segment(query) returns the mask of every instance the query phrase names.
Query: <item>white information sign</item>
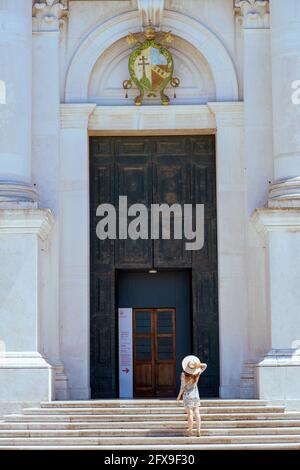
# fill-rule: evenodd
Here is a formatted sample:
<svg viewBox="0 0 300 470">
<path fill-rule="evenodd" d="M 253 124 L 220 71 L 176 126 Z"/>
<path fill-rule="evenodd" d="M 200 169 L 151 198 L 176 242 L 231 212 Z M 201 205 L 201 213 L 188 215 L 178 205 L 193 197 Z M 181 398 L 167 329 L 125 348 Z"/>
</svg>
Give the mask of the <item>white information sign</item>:
<svg viewBox="0 0 300 470">
<path fill-rule="evenodd" d="M 120 398 L 133 398 L 133 350 L 132 327 L 132 308 L 119 308 L 118 314 L 119 318 L 119 390 Z"/>
</svg>

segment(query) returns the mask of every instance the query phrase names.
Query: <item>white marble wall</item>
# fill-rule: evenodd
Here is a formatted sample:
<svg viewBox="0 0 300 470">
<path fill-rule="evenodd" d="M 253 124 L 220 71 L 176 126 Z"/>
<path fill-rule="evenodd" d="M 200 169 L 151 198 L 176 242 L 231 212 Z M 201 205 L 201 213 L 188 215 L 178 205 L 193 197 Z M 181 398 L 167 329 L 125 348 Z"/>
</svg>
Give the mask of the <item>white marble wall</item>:
<svg viewBox="0 0 300 470">
<path fill-rule="evenodd" d="M 136 0 L 116 1 L 71 1 L 68 13 L 48 7 L 53 19 L 45 22 L 42 12 L 35 12 L 33 41 L 18 65 L 24 66 L 25 74 L 11 72 L 12 82 L 20 91 L 18 111 L 14 110 L 14 119 L 0 129 L 4 138 L 0 143 L 0 179 L 12 177 L 25 183 L 36 182 L 41 207 L 50 208 L 57 219 L 39 276 L 42 285 L 37 316 L 40 320 L 39 349 L 57 369 L 59 378 L 55 387 L 61 386 L 67 396 L 66 373 L 71 398 L 89 398 L 89 225 L 88 130 L 140 130 L 197 128 L 203 130 L 217 128 L 217 157 L 220 331 L 221 371 L 221 396 L 236 397 L 240 394 L 240 377 L 245 361 L 256 361 L 274 347 L 283 348 L 298 336 L 297 310 L 299 298 L 290 291 L 287 305 L 282 305 L 283 294 L 278 299 L 276 285 L 293 286 L 299 277 L 293 260 L 298 256 L 298 234 L 281 231 L 269 238 L 260 238 L 251 220 L 252 211 L 266 204 L 269 181 L 282 178 L 299 176 L 297 139 L 286 141 L 282 133 L 274 132 L 275 164 L 272 138 L 273 109 L 277 129 L 283 121 L 286 101 L 275 103 L 276 95 L 287 81 L 280 79 L 280 64 L 289 52 L 289 40 L 293 54 L 297 54 L 292 35 L 288 34 L 270 65 L 271 49 L 267 10 L 262 10 L 259 2 L 234 2 L 244 6 L 238 13 L 242 18 L 236 20 L 232 0 L 166 0 L 161 27 L 173 30 L 177 37 L 173 47 L 176 71 L 183 83 L 176 103 L 167 108 L 146 106 L 139 110 L 132 107 L 132 96 L 126 101 L 120 84 L 127 76 L 125 34 L 140 30 L 140 18 Z M 300 12 L 294 0 L 289 0 L 293 17 L 283 14 L 284 26 L 298 27 Z M 271 24 L 276 32 L 280 25 L 280 0 L 272 0 L 274 16 Z M 266 368 L 257 378 L 262 395 L 269 397 L 269 392 Z M 33 54 L 33 84 L 32 98 L 21 90 L 31 88 L 31 72 L 22 61 L 30 62 Z M 285 275 L 278 265 L 281 242 L 285 244 L 287 252 L 284 259 Z M 260 7 L 258 17 L 248 16 L 247 6 Z M 6 312 L 5 319 L 6 337 L 14 326 Z M 9 47 L 17 53 L 17 37 L 14 30 Z M 0 103 L 0 126 L 9 107 Z M 25 238 L 20 240 L 20 261 L 26 253 Z M 288 167 L 284 166 L 281 149 L 288 149 Z M 289 105 L 289 115 L 295 129 L 294 117 L 299 113 Z M 2 289 L 0 297 L 1 304 L 6 311 L 5 293 Z M 9 239 L 2 238 L 4 258 Z M 284 343 L 279 342 L 278 333 L 283 327 Z M 31 108 L 33 113 L 33 133 L 30 139 Z M 275 84 L 273 102 L 271 98 L 271 80 Z M 281 325 L 283 314 L 288 317 L 287 325 Z M 17 303 L 8 307 L 19 312 Z M 23 28 L 28 32 L 28 24 L 20 22 Z M 16 270 L 16 263 L 11 263 L 10 269 Z M 24 341 L 30 341 L 30 335 L 24 335 Z M 7 156 L 10 151 L 13 156 L 8 162 Z M 244 108 L 237 100 L 245 100 Z M 6 98 L 11 99 L 8 86 Z M 33 256 L 31 270 L 36 264 Z M 5 58 L 12 63 L 6 51 Z M 28 299 L 28 309 L 33 299 Z"/>
</svg>

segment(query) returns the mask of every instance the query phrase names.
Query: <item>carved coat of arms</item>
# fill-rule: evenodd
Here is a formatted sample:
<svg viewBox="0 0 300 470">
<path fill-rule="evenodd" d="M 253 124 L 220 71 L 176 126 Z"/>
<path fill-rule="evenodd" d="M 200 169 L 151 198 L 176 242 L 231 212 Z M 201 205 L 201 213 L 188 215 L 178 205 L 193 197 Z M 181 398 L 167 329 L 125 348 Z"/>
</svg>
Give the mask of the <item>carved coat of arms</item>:
<svg viewBox="0 0 300 470">
<path fill-rule="evenodd" d="M 155 97 L 159 95 L 163 104 L 168 105 L 170 101 L 169 97 L 164 92 L 166 87 L 170 84 L 175 88 L 179 86 L 180 82 L 178 78 L 173 77 L 174 67 L 173 57 L 166 45 L 172 42 L 173 38 L 170 32 L 166 33 L 157 33 L 151 23 L 143 32 L 144 38 L 144 42 L 139 41 L 138 35 L 129 34 L 126 41 L 133 47 L 133 51 L 130 55 L 128 64 L 129 72 L 131 79 L 123 81 L 123 88 L 127 90 L 131 88 L 133 83 L 136 85 L 140 92 L 139 96 L 134 99 L 137 106 L 141 105 L 145 96 L 150 97 Z M 162 35 L 162 42 L 157 41 L 159 35 Z M 126 98 L 128 96 L 126 91 Z"/>
</svg>

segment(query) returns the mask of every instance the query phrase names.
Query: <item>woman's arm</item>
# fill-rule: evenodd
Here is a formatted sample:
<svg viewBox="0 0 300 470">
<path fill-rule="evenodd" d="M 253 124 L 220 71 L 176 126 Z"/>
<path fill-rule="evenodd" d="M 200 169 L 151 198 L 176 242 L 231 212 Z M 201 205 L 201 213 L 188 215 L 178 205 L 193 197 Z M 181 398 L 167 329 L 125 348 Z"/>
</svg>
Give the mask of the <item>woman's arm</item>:
<svg viewBox="0 0 300 470">
<path fill-rule="evenodd" d="M 183 393 L 184 389 L 183 391 L 182 386 L 180 390 L 180 391 L 176 399 L 177 402 L 179 402 Z"/>
<path fill-rule="evenodd" d="M 184 378 L 182 374 L 181 377 L 181 385 L 179 393 L 177 397 L 176 401 L 179 402 L 184 391 L 184 385 L 185 387 Z"/>
</svg>

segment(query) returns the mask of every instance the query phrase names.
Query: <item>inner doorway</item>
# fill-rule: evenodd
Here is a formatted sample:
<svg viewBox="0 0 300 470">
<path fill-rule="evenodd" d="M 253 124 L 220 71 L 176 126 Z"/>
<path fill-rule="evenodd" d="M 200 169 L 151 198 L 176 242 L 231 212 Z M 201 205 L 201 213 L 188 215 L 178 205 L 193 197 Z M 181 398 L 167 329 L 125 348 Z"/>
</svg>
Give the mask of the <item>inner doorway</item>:
<svg viewBox="0 0 300 470">
<path fill-rule="evenodd" d="M 139 271 L 134 272 L 126 271 L 119 271 L 117 276 L 118 290 L 118 308 L 133 308 L 133 375 L 134 397 L 170 397 L 174 398 L 180 384 L 181 362 L 184 356 L 193 353 L 192 336 L 191 293 L 191 270 L 165 271 L 161 270 L 155 274 Z"/>
<path fill-rule="evenodd" d="M 176 327 L 175 323 L 176 317 L 176 310 L 172 308 L 148 309 L 137 308 L 133 310 L 133 346 L 134 368 L 134 397 L 143 397 L 147 396 L 155 397 L 174 396 L 176 393 Z"/>
<path fill-rule="evenodd" d="M 181 367 L 180 363 L 183 355 L 194 353 L 210 366 L 201 378 L 200 392 L 203 397 L 217 397 L 219 393 L 219 352 L 218 295 L 217 222 L 215 145 L 215 137 L 211 135 L 142 136 L 123 136 L 91 137 L 90 143 L 90 300 L 91 394 L 93 398 L 115 398 L 119 396 L 118 383 L 118 308 L 175 308 L 176 324 L 176 376 L 179 381 Z M 97 208 L 102 202 L 116 206 L 121 195 L 127 195 L 128 205 L 140 203 L 150 209 L 152 204 L 202 204 L 206 207 L 204 224 L 205 238 L 204 247 L 197 251 L 186 251 L 185 239 L 142 239 L 134 240 L 127 238 L 99 240 L 96 235 L 96 228 L 98 223 Z M 167 281 L 163 290 L 161 282 L 154 281 L 164 275 L 177 275 L 184 270 L 188 271 L 187 288 L 189 292 L 189 307 L 175 305 L 175 297 L 178 301 L 185 298 L 182 287 L 172 288 L 178 284 Z M 129 293 L 122 290 L 122 283 L 128 287 L 128 292 L 136 292 L 129 303 Z M 131 282 L 128 270 L 139 278 L 143 284 L 138 284 L 138 278 Z M 159 272 L 155 275 L 147 274 L 154 268 Z M 116 290 L 122 291 L 118 303 Z M 149 280 L 146 276 L 152 276 L 153 287 Z M 119 279 L 122 272 L 126 279 Z M 172 291 L 173 297 L 165 298 Z"/>
</svg>

